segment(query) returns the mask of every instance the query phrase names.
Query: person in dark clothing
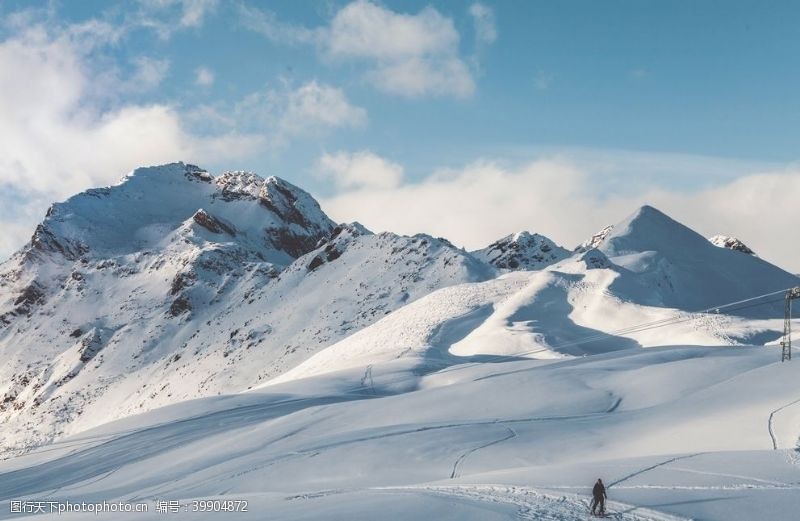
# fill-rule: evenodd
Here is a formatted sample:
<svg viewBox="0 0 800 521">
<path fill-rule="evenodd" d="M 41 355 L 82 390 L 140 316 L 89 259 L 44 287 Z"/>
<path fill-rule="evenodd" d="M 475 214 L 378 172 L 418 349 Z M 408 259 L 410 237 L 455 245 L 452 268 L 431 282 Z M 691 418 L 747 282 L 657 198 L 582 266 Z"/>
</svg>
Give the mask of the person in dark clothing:
<svg viewBox="0 0 800 521">
<path fill-rule="evenodd" d="M 593 488 L 593 499 L 591 505 L 591 511 L 592 515 L 597 515 L 595 514 L 604 515 L 605 513 L 605 500 L 607 497 L 605 487 L 601 479 L 598 479 Z"/>
</svg>

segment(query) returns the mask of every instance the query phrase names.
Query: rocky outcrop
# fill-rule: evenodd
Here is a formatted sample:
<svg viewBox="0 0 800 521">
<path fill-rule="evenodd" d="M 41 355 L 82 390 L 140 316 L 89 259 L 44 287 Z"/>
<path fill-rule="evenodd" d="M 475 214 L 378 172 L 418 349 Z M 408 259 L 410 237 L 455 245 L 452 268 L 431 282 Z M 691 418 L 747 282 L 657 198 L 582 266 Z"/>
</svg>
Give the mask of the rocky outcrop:
<svg viewBox="0 0 800 521">
<path fill-rule="evenodd" d="M 486 248 L 472 252 L 474 256 L 498 269 L 507 270 L 533 270 L 540 269 L 569 257 L 569 251 L 557 245 L 551 240 L 544 236 L 523 231 L 503 238 L 493 243 Z"/>
<path fill-rule="evenodd" d="M 610 233 L 614 228 L 613 224 L 605 227 L 597 233 L 592 236 L 574 249 L 574 253 L 583 253 L 598 247 L 605 239 Z"/>
<path fill-rule="evenodd" d="M 235 229 L 232 226 L 225 223 L 219 219 L 211 215 L 203 209 L 200 209 L 192 216 L 195 223 L 209 231 L 216 234 L 225 233 L 232 236 L 236 235 Z"/>
<path fill-rule="evenodd" d="M 750 255 L 757 256 L 754 251 L 737 238 L 723 235 L 717 235 L 708 239 L 709 241 L 716 246 L 723 248 L 729 249 Z"/>
</svg>

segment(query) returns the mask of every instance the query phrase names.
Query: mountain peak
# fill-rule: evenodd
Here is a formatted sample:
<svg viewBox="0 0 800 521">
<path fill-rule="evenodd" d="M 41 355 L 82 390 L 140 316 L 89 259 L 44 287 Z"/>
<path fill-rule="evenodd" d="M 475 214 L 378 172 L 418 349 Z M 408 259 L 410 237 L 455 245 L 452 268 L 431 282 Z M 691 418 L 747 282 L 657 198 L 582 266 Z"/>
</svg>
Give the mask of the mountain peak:
<svg viewBox="0 0 800 521">
<path fill-rule="evenodd" d="M 181 162 L 137 168 L 123 178 L 120 183 L 109 187 L 89 189 L 51 207 L 45 219 L 38 227 L 27 250 L 36 256 L 54 254 L 57 258 L 76 259 L 87 254 L 104 258 L 148 250 L 158 250 L 171 234 L 191 220 L 211 233 L 204 240 L 229 240 L 218 233 L 241 240 L 248 248 L 257 250 L 279 264 L 287 264 L 312 249 L 320 239 L 328 235 L 335 226 L 311 195 L 288 182 L 273 176 L 265 179 L 252 172 L 230 170 L 215 178 L 201 167 Z"/>
<path fill-rule="evenodd" d="M 506 236 L 496 241 L 483 249 L 472 252 L 473 256 L 497 268 L 507 270 L 532 270 L 539 269 L 559 261 L 569 256 L 569 251 L 557 245 L 547 237 L 526 231 L 521 231 Z"/>
<path fill-rule="evenodd" d="M 622 255 L 628 253 L 705 247 L 708 243 L 706 239 L 686 226 L 678 222 L 659 210 L 649 205 L 643 205 L 627 218 L 612 228 L 597 247 L 609 256 Z"/>
</svg>

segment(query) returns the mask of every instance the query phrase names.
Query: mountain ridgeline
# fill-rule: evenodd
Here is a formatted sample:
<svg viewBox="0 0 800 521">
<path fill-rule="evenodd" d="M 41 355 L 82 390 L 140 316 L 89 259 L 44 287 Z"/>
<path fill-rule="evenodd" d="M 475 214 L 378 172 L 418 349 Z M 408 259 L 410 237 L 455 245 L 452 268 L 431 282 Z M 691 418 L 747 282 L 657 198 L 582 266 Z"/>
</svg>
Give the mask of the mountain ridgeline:
<svg viewBox="0 0 800 521">
<path fill-rule="evenodd" d="M 798 278 L 743 250 L 738 241 L 710 242 L 652 207 L 643 207 L 625 221 L 604 230 L 573 251 L 563 248 L 542 235 L 522 232 L 502 238 L 481 250 L 467 252 L 442 238 L 373 233 L 358 223 L 335 224 L 308 193 L 277 177 L 263 178 L 249 172 L 228 172 L 216 177 L 196 166 L 179 163 L 136 169 L 115 186 L 88 190 L 52 206 L 27 245 L 0 266 L 0 421 L 3 426 L 0 442 L 7 452 L 15 452 L 119 418 L 191 398 L 244 391 L 296 371 L 311 373 L 369 362 L 369 356 L 396 358 L 430 355 L 435 347 L 439 356 L 529 352 L 534 347 L 551 358 L 586 354 L 579 349 L 562 347 L 566 339 L 611 327 L 592 322 L 603 312 L 635 309 L 631 321 L 662 313 L 693 312 L 798 284 Z M 744 343 L 774 340 L 779 333 L 768 324 L 782 312 L 778 304 L 733 311 L 700 327 L 699 337 L 676 331 L 684 342 L 713 343 L 717 338 Z M 633 333 L 606 337 L 589 352 L 659 344 Z"/>
</svg>

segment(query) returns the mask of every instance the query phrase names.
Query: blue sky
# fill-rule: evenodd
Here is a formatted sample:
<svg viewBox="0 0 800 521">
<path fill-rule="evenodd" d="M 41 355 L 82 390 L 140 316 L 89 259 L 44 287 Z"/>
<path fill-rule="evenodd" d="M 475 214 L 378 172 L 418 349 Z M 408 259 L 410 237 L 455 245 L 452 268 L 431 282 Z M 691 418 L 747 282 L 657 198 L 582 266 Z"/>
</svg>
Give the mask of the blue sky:
<svg viewBox="0 0 800 521">
<path fill-rule="evenodd" d="M 705 234 L 736 234 L 769 259 L 800 272 L 800 263 L 781 238 L 800 194 L 797 163 L 800 132 L 800 5 L 795 2 L 676 1 L 444 2 L 142 0 L 138 2 L 26 2 L 7 0 L 0 4 L 0 86 L 0 138 L 9 148 L 0 151 L 0 220 L 10 231 L 0 245 L 0 257 L 21 246 L 49 203 L 96 184 L 110 184 L 136 165 L 180 159 L 201 164 L 213 172 L 238 168 L 279 175 L 313 192 L 337 220 L 360 220 L 372 228 L 439 233 L 471 248 L 522 228 L 545 233 L 568 247 L 603 224 L 619 220 L 641 203 L 653 203 Z M 769 207 L 777 217 L 755 222 L 756 209 Z"/>
</svg>

